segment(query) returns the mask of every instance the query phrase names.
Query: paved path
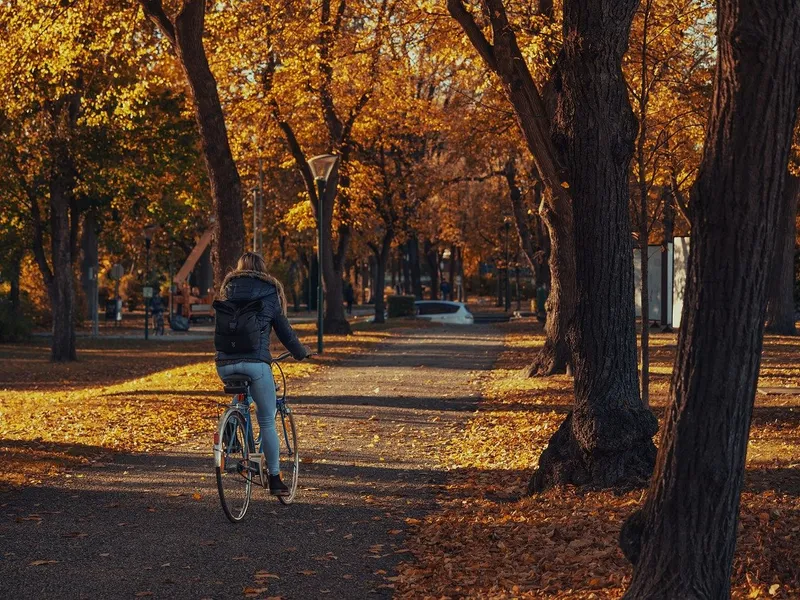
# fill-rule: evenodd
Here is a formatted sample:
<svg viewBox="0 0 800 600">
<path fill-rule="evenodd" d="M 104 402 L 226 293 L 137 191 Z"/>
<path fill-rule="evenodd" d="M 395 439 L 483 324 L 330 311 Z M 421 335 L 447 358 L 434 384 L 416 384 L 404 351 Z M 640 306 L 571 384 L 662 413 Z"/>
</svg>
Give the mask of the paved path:
<svg viewBox="0 0 800 600">
<path fill-rule="evenodd" d="M 477 377 L 491 366 L 500 348 L 501 336 L 487 325 L 464 328 L 425 329 L 394 338 L 369 353 L 330 368 L 306 380 L 289 382 L 290 394 L 294 385 L 303 456 L 299 499 L 287 508 L 257 489 L 245 522 L 234 526 L 224 518 L 217 497 L 210 456 L 211 424 L 208 438 L 160 454 L 116 456 L 113 463 L 80 470 L 47 482 L 43 486 L 0 495 L 0 598 L 215 598 L 242 598 L 248 587 L 259 592 L 250 597 L 280 597 L 285 599 L 390 597 L 395 566 L 407 556 L 401 549 L 406 521 L 434 508 L 445 475 L 435 464 L 430 452 L 466 420 L 478 399 Z"/>
</svg>

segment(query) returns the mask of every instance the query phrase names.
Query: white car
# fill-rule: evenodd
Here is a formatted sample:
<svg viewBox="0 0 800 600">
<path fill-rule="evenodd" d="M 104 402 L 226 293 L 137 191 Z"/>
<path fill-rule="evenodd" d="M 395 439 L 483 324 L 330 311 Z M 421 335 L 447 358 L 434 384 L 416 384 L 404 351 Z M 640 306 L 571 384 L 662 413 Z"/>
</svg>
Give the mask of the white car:
<svg viewBox="0 0 800 600">
<path fill-rule="evenodd" d="M 474 318 L 462 302 L 440 301 L 416 301 L 417 317 L 428 319 L 435 322 L 470 325 L 474 323 Z"/>
</svg>

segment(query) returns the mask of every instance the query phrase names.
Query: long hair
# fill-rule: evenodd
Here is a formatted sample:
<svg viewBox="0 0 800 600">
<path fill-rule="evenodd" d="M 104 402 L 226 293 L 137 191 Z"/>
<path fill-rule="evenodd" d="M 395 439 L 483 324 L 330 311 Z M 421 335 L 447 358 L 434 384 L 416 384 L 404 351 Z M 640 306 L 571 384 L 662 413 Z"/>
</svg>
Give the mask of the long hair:
<svg viewBox="0 0 800 600">
<path fill-rule="evenodd" d="M 262 256 L 255 252 L 251 252 L 247 251 L 238 259 L 237 270 L 244 271 L 253 271 L 265 274 L 268 274 L 266 263 Z"/>
<path fill-rule="evenodd" d="M 284 288 L 280 281 L 268 272 L 266 263 L 263 257 L 259 253 L 247 251 L 239 259 L 237 263 L 237 271 L 251 271 L 263 275 L 263 278 L 271 282 L 276 286 L 282 312 L 286 315 L 286 298 Z"/>
</svg>

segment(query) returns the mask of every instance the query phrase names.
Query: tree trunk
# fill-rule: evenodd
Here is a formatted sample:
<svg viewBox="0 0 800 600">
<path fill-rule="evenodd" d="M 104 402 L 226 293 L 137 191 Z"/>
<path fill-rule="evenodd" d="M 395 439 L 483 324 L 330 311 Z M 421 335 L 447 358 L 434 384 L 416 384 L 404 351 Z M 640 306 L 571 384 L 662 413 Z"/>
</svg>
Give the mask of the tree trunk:
<svg viewBox="0 0 800 600">
<path fill-rule="evenodd" d="M 72 267 L 72 245 L 69 206 L 74 184 L 74 170 L 66 142 L 62 140 L 54 140 L 52 147 L 53 164 L 49 184 L 50 206 L 50 227 L 52 254 L 52 275 L 49 279 L 48 289 L 53 321 L 53 336 L 51 350 L 51 360 L 58 362 L 73 361 L 77 359 L 76 355 L 74 314 L 75 308 L 74 282 Z"/>
<path fill-rule="evenodd" d="M 670 409 L 654 475 L 643 508 L 625 523 L 619 540 L 626 555 L 636 565 L 626 599 L 728 599 L 747 446 L 763 340 L 768 264 L 772 257 L 781 213 L 781 201 L 800 88 L 800 4 L 777 1 L 720 0 L 717 7 L 718 62 L 703 158 L 692 196 L 692 229 L 686 293 L 670 396 Z"/>
<path fill-rule="evenodd" d="M 16 318 L 22 317 L 22 311 L 20 293 L 20 285 L 21 265 L 22 259 L 24 255 L 22 251 L 15 250 L 10 257 L 8 264 L 8 276 L 10 288 L 9 293 L 9 298 L 12 315 Z"/>
<path fill-rule="evenodd" d="M 669 257 L 669 245 L 673 242 L 675 213 L 673 201 L 673 196 L 667 188 L 662 188 L 664 207 L 662 223 L 663 229 L 663 236 L 661 248 L 661 288 L 662 292 L 661 305 L 661 320 L 662 332 L 672 332 L 672 315 L 670 311 L 670 296 L 672 291 L 669 285 L 669 275 L 668 271 Z"/>
<path fill-rule="evenodd" d="M 564 13 L 564 44 L 558 64 L 555 86 L 559 98 L 554 120 L 555 138 L 569 166 L 574 225 L 577 306 L 569 334 L 575 369 L 575 407 L 547 446 L 529 483 L 529 491 L 539 491 L 558 484 L 590 485 L 605 488 L 627 488 L 644 485 L 652 472 L 656 453 L 652 438 L 658 427 L 656 418 L 641 402 L 638 388 L 631 229 L 629 211 L 629 166 L 637 129 L 620 67 L 638 0 L 586 0 L 566 3 Z M 551 232 L 554 251 L 557 240 Z"/>
<path fill-rule="evenodd" d="M 640 241 L 640 261 L 641 279 L 640 292 L 641 314 L 641 333 L 640 344 L 641 372 L 640 376 L 641 384 L 641 399 L 644 406 L 649 407 L 649 307 L 650 306 L 648 280 L 649 274 L 648 270 L 649 248 L 645 238 L 644 244 L 641 236 L 647 233 L 646 219 L 645 224 L 639 231 Z M 645 215 L 640 214 L 640 218 Z"/>
<path fill-rule="evenodd" d="M 332 225 L 339 175 L 339 170 L 334 170 L 325 191 L 323 203 L 323 221 L 325 225 L 322 229 L 323 244 L 322 263 L 322 268 L 325 297 L 324 329 L 326 333 L 342 335 L 351 335 L 352 331 L 348 322 L 344 304 L 343 285 L 343 278 L 344 262 L 351 235 L 350 228 L 340 224 L 337 231 L 339 239 L 337 251 L 333 253 L 333 244 Z"/>
<path fill-rule="evenodd" d="M 420 268 L 419 243 L 415 234 L 409 237 L 408 245 L 410 265 L 411 269 L 411 275 L 413 294 L 417 300 L 423 300 Z"/>
<path fill-rule="evenodd" d="M 768 282 L 768 290 L 766 330 L 771 333 L 785 335 L 797 335 L 795 320 L 794 285 L 794 264 L 798 194 L 800 190 L 800 178 L 788 174 L 782 206 L 783 211 L 781 215 L 777 232 L 774 258 L 770 265 L 770 274 Z"/>
<path fill-rule="evenodd" d="M 528 212 L 522 199 L 522 193 L 516 182 L 516 170 L 514 157 L 505 162 L 504 174 L 509 189 L 509 193 L 517 231 L 520 241 L 520 246 L 527 263 L 534 276 L 534 287 L 539 283 L 536 277 L 535 253 L 536 249 L 529 224 Z"/>
<path fill-rule="evenodd" d="M 566 372 L 572 363 L 572 358 L 567 338 L 570 323 L 574 315 L 576 300 L 574 252 L 575 243 L 572 236 L 571 209 L 551 210 L 551 203 L 543 199 L 539 208 L 542 221 L 547 229 L 552 250 L 549 256 L 550 289 L 545 305 L 547 317 L 545 323 L 545 344 L 524 371 L 527 376 L 546 376 Z M 545 196 L 550 192 L 544 191 Z"/>
<path fill-rule="evenodd" d="M 449 297 L 445 300 L 452 300 L 455 292 L 455 279 L 456 269 L 457 253 L 458 251 L 456 245 L 451 245 L 450 250 L 450 258 L 448 267 L 449 285 L 450 292 L 449 293 Z"/>
<path fill-rule="evenodd" d="M 172 44 L 191 91 L 196 120 L 201 137 L 201 145 L 211 185 L 214 216 L 214 242 L 212 249 L 215 289 L 219 288 L 227 272 L 233 269 L 244 248 L 245 231 L 243 217 L 241 182 L 230 148 L 224 117 L 214 76 L 210 69 L 202 41 L 204 28 L 205 0 L 184 0 L 182 8 L 172 21 L 166 16 L 160 0 L 139 0 L 145 12 Z"/>
<path fill-rule="evenodd" d="M 527 376 L 547 376 L 565 372 L 570 361 L 570 353 L 566 338 L 569 320 L 574 310 L 574 287 L 566 293 L 561 284 L 561 279 L 570 283 L 574 281 L 573 275 L 565 277 L 555 276 L 546 278 L 555 282 L 554 288 L 550 290 L 547 303 L 548 318 L 545 325 L 546 338 L 544 347 L 538 351 L 533 360 L 522 372 Z M 536 262 L 534 245 L 527 219 L 527 213 L 521 199 L 521 192 L 516 184 L 514 165 L 511 161 L 506 164 L 505 174 L 510 190 L 511 199 L 518 231 L 525 257 L 534 275 L 535 284 L 544 283 L 538 277 L 542 268 Z M 540 200 L 543 222 L 549 221 L 550 228 L 559 227 L 555 234 L 559 241 L 566 240 L 566 246 L 571 253 L 571 226 L 557 223 L 558 218 L 547 210 L 547 204 L 541 203 L 541 190 L 538 184 L 535 188 L 536 198 Z M 571 263 L 561 264 L 565 257 L 564 251 L 556 254 L 550 254 L 550 271 L 560 274 L 567 268 L 571 267 Z M 564 245 L 560 242 L 558 247 L 563 250 Z M 547 220 L 543 217 L 547 212 Z"/>
<path fill-rule="evenodd" d="M 640 391 L 643 405 L 649 408 L 649 309 L 650 305 L 648 273 L 649 261 L 649 236 L 648 189 L 646 171 L 645 143 L 648 131 L 647 112 L 648 99 L 647 66 L 647 44 L 648 24 L 650 13 L 650 0 L 646 0 L 644 11 L 644 19 L 641 55 L 641 78 L 638 102 L 639 118 L 639 130 L 636 149 L 638 190 L 639 199 L 638 230 L 640 254 L 640 271 L 641 275 L 640 288 L 641 320 L 640 353 L 641 370 L 640 377 L 641 386 Z"/>
<path fill-rule="evenodd" d="M 317 311 L 318 295 L 319 267 L 319 262 L 315 253 L 311 258 L 311 262 L 309 270 L 308 291 L 308 298 L 307 305 L 309 311 Z"/>
<path fill-rule="evenodd" d="M 431 282 L 430 293 L 430 300 L 437 300 L 439 293 L 439 259 L 438 252 L 435 246 L 432 245 L 430 241 L 426 240 L 424 243 L 425 256 L 429 269 Z"/>
<path fill-rule="evenodd" d="M 549 266 L 551 251 L 551 246 L 547 227 L 542 219 L 538 218 L 536 224 L 536 245 L 539 249 L 539 253 L 536 258 L 535 264 L 536 274 L 536 281 L 548 288 L 551 286 L 551 282 Z M 533 187 L 535 202 L 535 206 L 541 206 L 542 192 L 542 187 L 541 182 L 537 182 Z"/>
<path fill-rule="evenodd" d="M 375 281 L 376 291 L 374 295 L 374 323 L 384 323 L 385 319 L 384 315 L 385 311 L 385 306 L 383 286 L 379 284 L 382 279 L 385 279 L 386 259 L 381 257 L 381 252 L 375 254 L 375 258 L 377 266 Z"/>
<path fill-rule="evenodd" d="M 400 260 L 402 268 L 402 273 L 403 283 L 402 288 L 403 294 L 410 294 L 412 290 L 411 275 L 410 262 L 408 254 L 408 245 L 405 244 L 398 248 L 400 256 Z"/>
<path fill-rule="evenodd" d="M 92 311 L 99 309 L 96 305 L 96 298 L 93 298 L 94 292 L 94 285 L 93 281 L 89 276 L 90 269 L 98 269 L 98 253 L 97 222 L 92 210 L 85 214 L 83 225 L 81 244 L 82 253 L 81 268 L 81 282 L 85 296 L 87 300 L 87 318 L 93 319 Z M 95 272 L 95 277 L 99 277 Z"/>
<path fill-rule="evenodd" d="M 385 232 L 381 242 L 380 248 L 370 243 L 372 249 L 375 257 L 377 267 L 375 285 L 376 289 L 375 302 L 375 314 L 374 321 L 377 323 L 384 323 L 385 304 L 384 297 L 384 287 L 383 283 L 385 279 L 386 266 L 391 254 L 391 245 L 394 236 L 392 230 Z"/>
<path fill-rule="evenodd" d="M 464 7 L 461 0 L 448 0 L 448 10 L 460 24 L 489 68 L 499 76 L 505 93 L 512 107 L 545 189 L 539 209 L 540 216 L 550 234 L 551 250 L 549 265 L 550 269 L 551 288 L 547 302 L 546 343 L 527 370 L 530 375 L 546 375 L 564 371 L 570 359 L 567 332 L 575 311 L 575 242 L 572 229 L 572 208 L 569 196 L 564 187 L 566 172 L 561 164 L 552 140 L 547 109 L 532 78 L 507 17 L 502 0 L 485 0 L 484 12 L 491 25 L 493 33 L 493 45 L 489 44 L 478 25 Z M 551 8 L 546 7 L 545 14 L 550 14 Z"/>
<path fill-rule="evenodd" d="M 458 251 L 459 259 L 459 274 L 461 281 L 461 294 L 460 301 L 467 303 L 468 299 L 467 292 L 467 282 L 466 278 L 464 274 L 464 259 L 463 254 L 464 248 L 460 246 Z"/>
</svg>

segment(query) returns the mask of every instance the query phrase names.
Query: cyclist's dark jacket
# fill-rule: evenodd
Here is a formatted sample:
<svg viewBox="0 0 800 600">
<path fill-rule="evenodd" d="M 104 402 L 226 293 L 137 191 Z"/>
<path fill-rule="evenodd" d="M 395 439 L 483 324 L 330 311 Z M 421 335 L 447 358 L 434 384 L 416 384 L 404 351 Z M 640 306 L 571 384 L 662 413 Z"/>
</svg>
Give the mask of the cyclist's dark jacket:
<svg viewBox="0 0 800 600">
<path fill-rule="evenodd" d="M 238 362 L 271 362 L 270 348 L 270 328 L 274 328 L 278 339 L 295 358 L 300 360 L 306 357 L 306 349 L 299 341 L 283 310 L 276 280 L 271 276 L 261 272 L 244 270 L 231 272 L 224 278 L 219 298 L 223 300 L 242 301 L 262 300 L 263 306 L 258 318 L 259 326 L 264 329 L 260 342 L 259 348 L 251 352 L 236 354 L 217 352 L 215 358 L 217 364 L 230 364 Z"/>
</svg>

